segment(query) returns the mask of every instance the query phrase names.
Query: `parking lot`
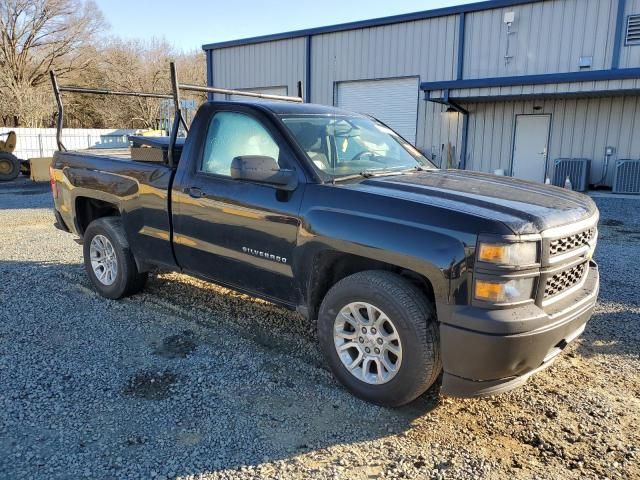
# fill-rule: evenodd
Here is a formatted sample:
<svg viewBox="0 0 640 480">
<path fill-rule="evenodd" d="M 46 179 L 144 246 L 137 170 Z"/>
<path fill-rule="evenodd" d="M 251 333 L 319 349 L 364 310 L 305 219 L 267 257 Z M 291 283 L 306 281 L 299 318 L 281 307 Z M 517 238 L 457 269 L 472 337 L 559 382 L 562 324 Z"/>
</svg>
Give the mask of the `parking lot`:
<svg viewBox="0 0 640 480">
<path fill-rule="evenodd" d="M 82 266 L 82 249 L 70 235 L 54 230 L 49 186 L 21 180 L 0 185 L 0 478 L 405 478 L 640 478 L 640 293 L 640 199 L 608 196 L 596 198 L 601 211 L 599 246 L 595 255 L 601 270 L 600 304 L 584 335 L 566 350 L 552 367 L 532 378 L 525 387 L 501 396 L 478 400 L 444 399 L 435 388 L 409 406 L 395 410 L 374 407 L 351 396 L 331 377 L 316 346 L 314 327 L 297 315 L 267 303 L 176 273 L 154 273 L 144 293 L 122 301 L 109 301 L 92 292 Z"/>
</svg>

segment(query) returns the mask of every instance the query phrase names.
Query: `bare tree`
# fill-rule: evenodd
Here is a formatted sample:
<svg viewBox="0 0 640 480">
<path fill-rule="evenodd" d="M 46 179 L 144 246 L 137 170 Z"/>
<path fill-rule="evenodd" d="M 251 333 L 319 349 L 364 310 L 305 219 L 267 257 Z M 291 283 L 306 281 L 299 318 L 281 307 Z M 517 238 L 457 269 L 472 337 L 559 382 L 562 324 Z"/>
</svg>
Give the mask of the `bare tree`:
<svg viewBox="0 0 640 480">
<path fill-rule="evenodd" d="M 204 83 L 205 57 L 201 52 L 180 53 L 164 40 L 149 41 L 106 39 L 100 35 L 105 26 L 101 12 L 91 0 L 0 0 L 0 120 L 5 125 L 34 127 L 53 124 L 55 108 L 48 79 L 48 71 L 53 67 L 66 83 L 115 89 L 168 93 L 170 89 L 169 74 L 169 62 L 172 58 L 179 64 L 183 81 L 191 83 Z M 135 127 L 156 128 L 161 114 L 161 101 L 157 99 L 68 95 L 65 99 L 66 110 L 65 125 L 80 127 Z M 204 95 L 193 95 L 197 101 L 204 100 Z"/>
<path fill-rule="evenodd" d="M 175 60 L 179 68 L 181 81 L 202 84 L 205 80 L 205 61 L 203 53 L 177 53 L 173 47 L 165 41 L 156 39 L 148 41 L 132 40 L 123 41 L 115 39 L 103 51 L 97 67 L 99 73 L 90 76 L 99 79 L 100 86 L 123 91 L 140 91 L 170 94 L 169 62 Z M 101 110 L 104 124 L 117 127 L 131 126 L 147 128 L 157 128 L 161 115 L 162 100 L 152 98 L 132 97 L 109 97 L 108 102 L 102 103 L 102 108 L 96 105 L 97 109 Z M 191 97 L 198 101 L 204 100 L 204 94 Z"/>
<path fill-rule="evenodd" d="M 92 1 L 72 0 L 1 0 L 0 5 L 0 103 L 2 119 L 5 124 L 38 126 L 45 117 L 50 116 L 52 107 L 51 101 L 44 101 L 47 95 L 44 86 L 48 79 L 48 71 L 54 67 L 62 76 L 87 68 L 96 57 L 93 45 L 97 35 L 104 27 L 103 15 Z"/>
</svg>

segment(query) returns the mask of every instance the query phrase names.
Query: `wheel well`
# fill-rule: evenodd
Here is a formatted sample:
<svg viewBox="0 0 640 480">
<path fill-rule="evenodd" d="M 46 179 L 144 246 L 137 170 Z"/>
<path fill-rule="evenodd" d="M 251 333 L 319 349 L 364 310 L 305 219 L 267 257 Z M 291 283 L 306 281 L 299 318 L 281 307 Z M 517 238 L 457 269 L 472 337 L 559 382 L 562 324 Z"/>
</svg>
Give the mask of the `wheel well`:
<svg viewBox="0 0 640 480">
<path fill-rule="evenodd" d="M 76 200 L 76 218 L 79 235 L 83 235 L 90 223 L 99 218 L 111 216 L 119 216 L 120 214 L 116 205 L 105 201 L 84 197 L 78 197 Z"/>
<path fill-rule="evenodd" d="M 317 256 L 314 260 L 308 295 L 309 318 L 316 319 L 322 301 L 330 288 L 343 278 L 362 271 L 371 270 L 382 270 L 394 272 L 408 279 L 420 289 L 432 303 L 435 309 L 435 296 L 432 284 L 429 279 L 413 271 L 380 261 L 355 255 L 336 252 L 326 252 Z"/>
</svg>

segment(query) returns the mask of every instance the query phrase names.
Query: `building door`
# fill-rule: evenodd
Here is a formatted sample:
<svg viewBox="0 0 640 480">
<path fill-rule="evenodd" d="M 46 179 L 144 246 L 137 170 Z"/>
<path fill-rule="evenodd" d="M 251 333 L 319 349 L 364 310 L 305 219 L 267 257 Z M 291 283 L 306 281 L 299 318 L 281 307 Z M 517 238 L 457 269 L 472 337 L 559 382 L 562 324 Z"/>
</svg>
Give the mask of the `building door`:
<svg viewBox="0 0 640 480">
<path fill-rule="evenodd" d="M 389 79 L 341 82 L 337 83 L 335 102 L 336 106 L 356 112 L 371 115 L 386 124 L 411 143 L 414 144 L 416 140 L 417 116 L 419 95 L 419 77 Z"/>
<path fill-rule="evenodd" d="M 548 146 L 551 116 L 547 114 L 538 115 L 534 114 L 532 115 L 517 115 L 516 119 L 514 141 L 512 169 L 512 176 L 521 179 L 539 182 L 544 182 L 546 170 L 548 151 Z"/>
</svg>

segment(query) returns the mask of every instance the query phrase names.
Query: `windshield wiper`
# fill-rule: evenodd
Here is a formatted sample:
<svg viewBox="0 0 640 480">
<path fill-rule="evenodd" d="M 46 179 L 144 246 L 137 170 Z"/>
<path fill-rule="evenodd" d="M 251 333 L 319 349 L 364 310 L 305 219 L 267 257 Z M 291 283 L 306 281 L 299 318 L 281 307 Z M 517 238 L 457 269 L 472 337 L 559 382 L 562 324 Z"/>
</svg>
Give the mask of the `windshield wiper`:
<svg viewBox="0 0 640 480">
<path fill-rule="evenodd" d="M 368 178 L 361 173 L 354 173 L 356 174 L 352 174 L 338 177 L 334 177 L 330 180 L 332 183 L 336 183 L 340 182 L 345 181 L 362 178 Z"/>
<path fill-rule="evenodd" d="M 332 179 L 333 183 L 361 178 L 368 178 L 399 175 L 407 173 L 411 173 L 426 170 L 421 166 L 418 165 L 410 168 L 403 167 L 392 169 L 387 168 L 371 169 L 367 169 L 357 173 L 343 176 L 341 177 L 335 177 Z"/>
<path fill-rule="evenodd" d="M 411 167 L 386 168 L 372 169 L 368 169 L 361 172 L 361 175 L 367 177 L 365 178 L 373 177 L 391 175 L 395 175 L 407 173 L 412 173 L 420 171 L 423 171 L 423 167 L 418 165 Z"/>
</svg>

